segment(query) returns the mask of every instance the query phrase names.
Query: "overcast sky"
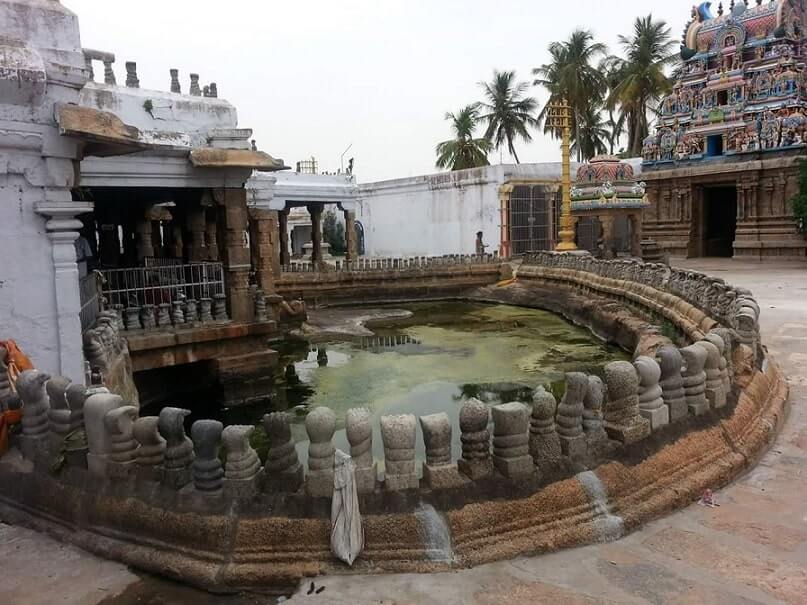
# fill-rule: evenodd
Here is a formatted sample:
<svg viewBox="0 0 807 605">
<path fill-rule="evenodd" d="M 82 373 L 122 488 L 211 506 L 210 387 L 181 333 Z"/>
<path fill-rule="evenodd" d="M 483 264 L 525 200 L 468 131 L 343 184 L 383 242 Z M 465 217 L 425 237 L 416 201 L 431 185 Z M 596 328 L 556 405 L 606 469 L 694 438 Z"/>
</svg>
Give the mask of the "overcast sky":
<svg viewBox="0 0 807 605">
<path fill-rule="evenodd" d="M 673 39 L 679 40 L 693 0 L 568 0 L 560 3 L 543 0 L 213 0 L 61 0 L 79 16 L 83 47 L 115 52 L 118 83 L 125 82 L 124 61 L 136 60 L 142 88 L 169 90 L 169 68 L 179 68 L 183 92 L 187 92 L 190 72 L 199 72 L 201 83 L 217 82 L 219 95 L 237 106 L 240 126 L 252 128 L 259 148 L 293 166 L 296 161 L 316 156 L 321 170 L 336 171 L 344 148 L 353 143 L 345 158 L 355 157 L 355 171 L 361 183 L 434 172 L 435 144 L 451 136 L 443 115 L 481 98 L 478 82 L 491 76 L 493 69 L 515 70 L 520 79 L 532 81 L 531 69 L 548 60 L 546 48 L 551 41 L 564 39 L 577 27 L 589 28 L 616 53 L 618 34 L 630 34 L 635 16 L 650 13 L 671 25 Z M 558 144 L 535 131 L 533 143 L 517 146 L 521 162 L 552 161 L 559 155 Z M 547 95 L 536 87 L 530 92 L 543 103 Z M 491 163 L 499 163 L 500 152 L 491 154 Z"/>
</svg>

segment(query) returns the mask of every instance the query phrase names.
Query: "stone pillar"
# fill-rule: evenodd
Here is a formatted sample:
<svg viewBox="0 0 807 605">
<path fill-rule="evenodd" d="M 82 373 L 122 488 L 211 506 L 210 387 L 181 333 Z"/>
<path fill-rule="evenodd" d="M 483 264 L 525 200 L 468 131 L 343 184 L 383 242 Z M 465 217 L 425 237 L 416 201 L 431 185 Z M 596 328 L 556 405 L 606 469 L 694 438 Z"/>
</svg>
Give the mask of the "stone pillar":
<svg viewBox="0 0 807 605">
<path fill-rule="evenodd" d="M 214 212 L 212 218 L 205 212 L 206 219 L 205 228 L 205 244 L 207 248 L 207 256 L 208 260 L 215 262 L 219 261 L 220 257 L 219 248 L 217 238 L 217 225 Z"/>
<path fill-rule="evenodd" d="M 75 241 L 83 224 L 75 217 L 80 214 L 92 211 L 92 204 L 83 202 L 39 202 L 35 204 L 35 212 L 49 218 L 45 225 L 52 247 L 52 256 L 54 271 L 54 292 L 56 300 L 57 325 L 58 331 L 56 337 L 59 353 L 59 374 L 78 380 L 84 375 L 84 359 L 82 349 L 82 332 L 80 318 L 80 308 L 79 275 L 76 260 Z"/>
<path fill-rule="evenodd" d="M 377 475 L 377 464 L 373 461 L 372 442 L 372 433 L 371 414 L 367 408 L 352 408 L 347 411 L 345 418 L 346 435 L 350 445 L 350 450 L 355 466 L 355 479 L 358 493 L 371 493 L 375 490 Z"/>
<path fill-rule="evenodd" d="M 279 242 L 279 265 L 284 266 L 289 265 L 290 262 L 289 247 L 288 220 L 289 212 L 288 208 L 278 212 Z"/>
<path fill-rule="evenodd" d="M 280 271 L 274 236 L 278 229 L 277 220 L 277 212 L 263 209 L 251 208 L 249 212 L 250 222 L 250 234 L 251 254 L 253 261 L 253 267 L 256 273 L 258 286 L 266 294 L 273 294 L 275 290 L 275 280 L 279 275 Z"/>
<path fill-rule="evenodd" d="M 289 415 L 285 412 L 273 412 L 263 416 L 262 423 L 270 444 L 264 468 L 265 486 L 266 490 L 271 492 L 275 491 L 292 492 L 297 491 L 304 481 L 304 469 L 300 463 L 291 433 Z"/>
<path fill-rule="evenodd" d="M 142 262 L 144 258 L 155 256 L 153 240 L 153 227 L 150 215 L 150 207 L 147 207 L 137 219 L 135 227 L 137 240 L 136 246 L 137 254 L 137 261 Z"/>
<path fill-rule="evenodd" d="M 317 407 L 306 416 L 305 427 L 309 438 L 308 461 L 309 472 L 306 478 L 305 489 L 308 495 L 314 497 L 331 497 L 334 489 L 334 458 L 335 450 L 332 441 L 336 426 L 336 417 L 332 410 L 326 407 Z"/>
<path fill-rule="evenodd" d="M 495 406 L 491 409 L 494 422 L 493 453 L 493 464 L 506 478 L 517 479 L 528 477 L 534 472 L 533 458 L 529 455 L 529 441 L 528 432 L 530 411 L 527 406 L 519 402 L 512 402 Z"/>
<path fill-rule="evenodd" d="M 249 290 L 249 273 L 251 269 L 249 251 L 245 244 L 245 234 L 248 224 L 247 218 L 246 189 L 219 189 L 214 192 L 216 202 L 223 207 L 223 220 L 225 231 L 225 240 L 222 244 L 222 258 L 224 266 L 226 295 L 230 318 L 234 321 L 252 321 L 254 312 L 252 299 Z"/>
<path fill-rule="evenodd" d="M 188 236 L 185 243 L 186 247 L 186 256 L 188 262 L 198 262 L 206 260 L 208 255 L 205 244 L 206 226 L 205 209 L 197 204 L 187 210 L 186 215 L 186 228 Z"/>
<path fill-rule="evenodd" d="M 509 230 L 510 199 L 513 187 L 510 183 L 500 186 L 499 193 L 500 215 L 500 242 L 499 255 L 503 258 L 509 258 L 511 253 L 511 246 Z"/>
<path fill-rule="evenodd" d="M 629 219 L 631 223 L 631 255 L 640 258 L 642 255 L 641 243 L 642 237 L 642 221 L 639 213 L 629 215 Z"/>
<path fill-rule="evenodd" d="M 603 236 L 603 257 L 607 259 L 612 258 L 614 231 L 614 217 L 609 215 L 602 215 L 599 217 L 602 228 Z"/>
<path fill-rule="evenodd" d="M 345 225 L 346 251 L 345 259 L 348 263 L 356 260 L 358 256 L 357 249 L 357 245 L 355 225 L 355 211 L 344 211 Z"/>
<path fill-rule="evenodd" d="M 385 489 L 395 491 L 418 488 L 419 483 L 415 468 L 415 449 L 417 420 L 414 415 L 410 414 L 382 416 L 380 420 L 382 438 L 385 456 L 385 476 L 384 485 Z"/>
<path fill-rule="evenodd" d="M 583 429 L 584 400 L 589 386 L 587 374 L 577 372 L 570 372 L 565 374 L 566 390 L 557 409 L 556 422 L 563 454 L 573 459 L 578 459 L 584 457 L 587 451 L 587 444 Z"/>
<path fill-rule="evenodd" d="M 312 226 L 312 249 L 311 260 L 312 264 L 316 265 L 322 261 L 321 243 L 322 243 L 321 217 L 323 209 L 321 205 L 309 205 L 307 208 L 311 218 Z"/>
</svg>

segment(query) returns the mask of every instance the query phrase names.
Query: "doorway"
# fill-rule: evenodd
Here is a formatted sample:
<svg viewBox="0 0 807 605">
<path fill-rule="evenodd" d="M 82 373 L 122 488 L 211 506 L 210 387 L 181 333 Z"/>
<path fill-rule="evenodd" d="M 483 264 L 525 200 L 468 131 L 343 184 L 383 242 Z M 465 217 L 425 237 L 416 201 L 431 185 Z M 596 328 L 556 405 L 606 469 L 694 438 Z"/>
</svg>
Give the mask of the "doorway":
<svg viewBox="0 0 807 605">
<path fill-rule="evenodd" d="M 733 246 L 736 230 L 737 203 L 736 186 L 721 186 L 704 188 L 703 241 L 703 248 L 704 256 L 733 257 Z"/>
</svg>

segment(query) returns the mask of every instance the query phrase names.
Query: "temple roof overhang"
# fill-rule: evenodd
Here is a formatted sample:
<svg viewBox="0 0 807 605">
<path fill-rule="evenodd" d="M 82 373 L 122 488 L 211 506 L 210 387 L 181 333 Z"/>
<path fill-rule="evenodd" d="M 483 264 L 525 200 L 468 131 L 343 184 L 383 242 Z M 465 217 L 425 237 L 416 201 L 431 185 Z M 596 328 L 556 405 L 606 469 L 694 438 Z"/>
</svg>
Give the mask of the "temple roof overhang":
<svg viewBox="0 0 807 605">
<path fill-rule="evenodd" d="M 241 149 L 195 148 L 190 151 L 190 161 L 195 167 L 216 168 L 249 168 L 263 172 L 285 170 L 290 168 L 280 159 L 276 159 L 264 152 L 253 150 Z"/>
<path fill-rule="evenodd" d="M 103 157 L 115 155 L 121 155 L 143 150 L 149 147 L 142 139 L 141 133 L 137 128 L 127 125 L 113 113 L 77 105 L 65 104 L 55 106 L 55 116 L 61 134 L 78 138 L 85 142 L 85 154 Z"/>
</svg>

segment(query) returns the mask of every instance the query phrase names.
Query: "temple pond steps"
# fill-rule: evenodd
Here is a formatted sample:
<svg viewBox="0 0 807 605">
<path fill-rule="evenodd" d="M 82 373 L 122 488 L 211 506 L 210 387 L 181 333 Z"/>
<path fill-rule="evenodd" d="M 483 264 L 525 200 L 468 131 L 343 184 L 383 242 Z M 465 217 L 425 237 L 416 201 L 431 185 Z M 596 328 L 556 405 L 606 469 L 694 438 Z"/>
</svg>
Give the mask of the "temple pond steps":
<svg viewBox="0 0 807 605">
<path fill-rule="evenodd" d="M 770 443 L 784 416 L 787 388 L 777 366 L 758 341 L 758 308 L 751 295 L 707 276 L 637 262 L 599 261 L 582 256 L 545 254 L 527 260 L 519 271 L 520 290 L 561 291 L 568 302 L 584 298 L 610 301 L 602 313 L 619 318 L 641 360 L 607 364 L 604 384 L 573 372 L 566 377 L 574 386 L 559 403 L 548 392 L 535 392 L 536 402 L 511 402 L 490 408 L 471 399 L 461 409 L 461 460 L 450 464 L 450 428 L 439 415 L 425 416 L 428 475 L 418 482 L 414 454 L 417 420 L 413 415 L 381 417 L 387 473 L 383 479 L 363 453 L 368 449 L 367 413 L 349 414 L 351 446 L 364 474 L 362 503 L 367 547 L 355 567 L 362 571 L 424 571 L 462 566 L 618 537 L 654 517 L 691 502 L 707 487 L 721 486 L 752 464 Z M 250 427 L 223 428 L 218 422 L 199 420 L 185 434 L 182 409 L 164 409 L 157 421 L 138 418 L 137 409 L 102 387 L 87 388 L 80 398 L 71 389 L 68 410 L 83 416 L 88 448 L 65 457 L 66 465 L 55 475 L 50 466 L 62 449 L 64 414 L 54 414 L 70 382 L 32 370 L 21 375 L 17 388 L 24 404 L 23 431 L 0 464 L 0 512 L 5 519 L 28 523 L 100 554 L 216 591 L 253 587 L 283 590 L 303 576 L 342 569 L 329 555 L 328 497 L 333 479 L 333 413 L 317 408 L 305 425 L 311 439 L 307 475 L 288 441 L 288 418 L 283 414 L 266 417 L 267 431 L 277 438 L 263 466 L 248 443 Z M 625 309 L 650 317 L 665 317 L 677 330 L 685 354 Z M 685 398 L 690 413 L 672 420 L 657 412 L 660 405 L 671 409 Z M 680 365 L 694 358 L 697 372 Z M 585 315 L 596 323 L 596 304 Z"/>
</svg>

